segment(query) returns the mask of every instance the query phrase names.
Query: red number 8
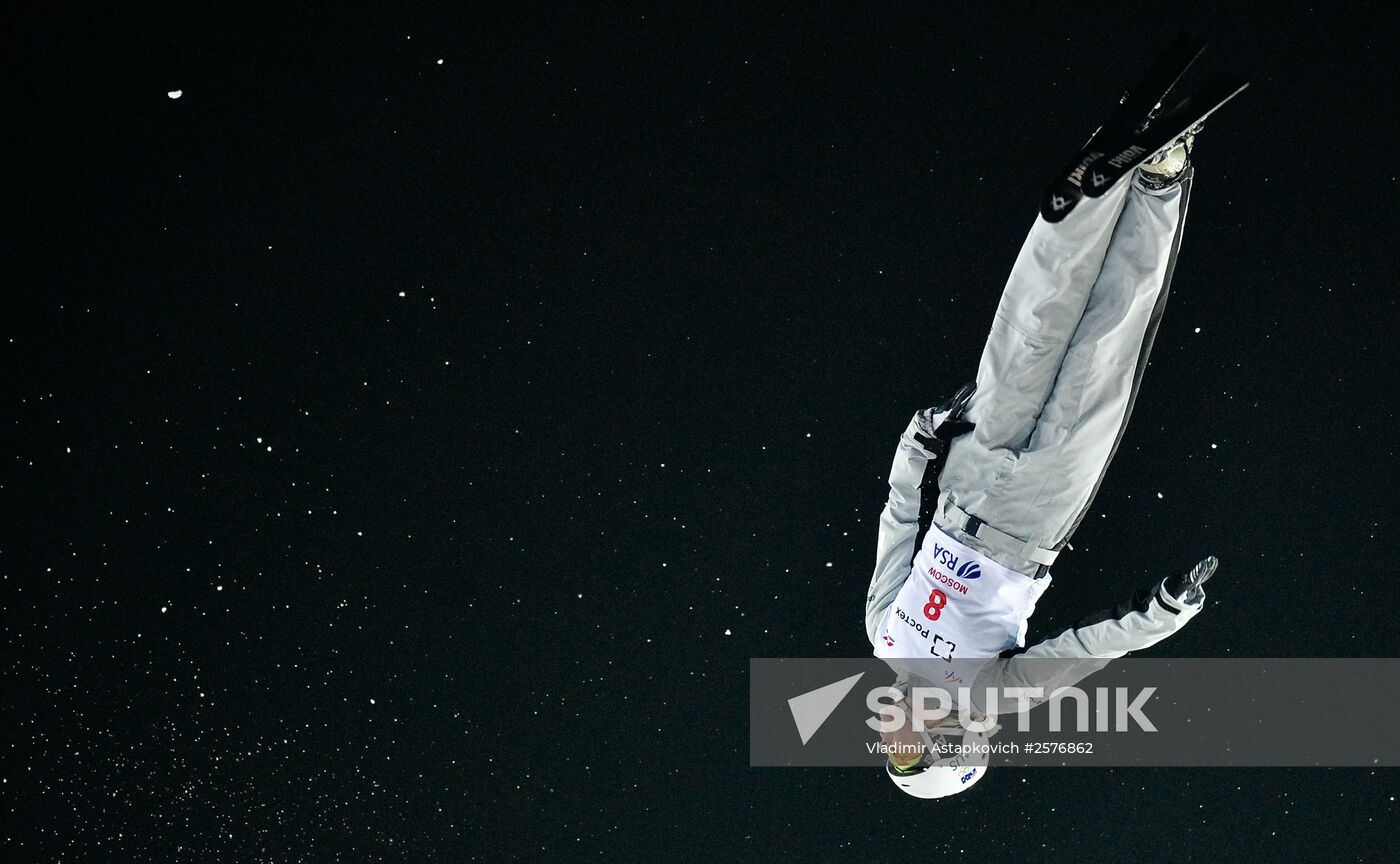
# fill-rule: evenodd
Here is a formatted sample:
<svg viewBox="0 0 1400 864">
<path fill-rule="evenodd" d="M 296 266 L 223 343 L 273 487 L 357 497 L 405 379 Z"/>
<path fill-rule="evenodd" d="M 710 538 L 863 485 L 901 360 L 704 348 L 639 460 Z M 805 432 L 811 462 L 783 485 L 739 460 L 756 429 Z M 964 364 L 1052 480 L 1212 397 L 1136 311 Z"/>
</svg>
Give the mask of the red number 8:
<svg viewBox="0 0 1400 864">
<path fill-rule="evenodd" d="M 924 616 L 930 620 L 935 621 L 939 619 L 942 609 L 947 605 L 947 596 L 941 589 L 934 588 L 929 596 L 928 603 L 924 606 L 923 611 Z"/>
</svg>

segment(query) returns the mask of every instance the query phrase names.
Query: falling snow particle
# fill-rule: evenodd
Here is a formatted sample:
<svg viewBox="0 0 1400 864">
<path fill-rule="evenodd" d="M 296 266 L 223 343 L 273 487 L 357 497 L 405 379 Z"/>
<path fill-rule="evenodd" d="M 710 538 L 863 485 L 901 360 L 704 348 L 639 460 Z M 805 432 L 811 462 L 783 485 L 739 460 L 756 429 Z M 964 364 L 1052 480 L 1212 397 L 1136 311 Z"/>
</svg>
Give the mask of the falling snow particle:
<svg viewBox="0 0 1400 864">
<path fill-rule="evenodd" d="M 167 613 L 168 609 L 168 607 L 167 606 L 163 606 L 159 609 L 162 614 Z"/>
<path fill-rule="evenodd" d="M 183 95 L 183 91 L 178 89 L 177 90 L 167 91 L 167 97 L 173 100 L 178 99 Z"/>
<path fill-rule="evenodd" d="M 1198 334 L 1202 331 L 1200 327 L 1196 327 L 1195 329 L 1194 327 L 1194 332 Z"/>
<path fill-rule="evenodd" d="M 1160 492 L 1159 492 L 1157 494 L 1157 499 L 1161 499 L 1165 496 Z"/>
<path fill-rule="evenodd" d="M 732 635 L 731 630 L 727 628 L 724 632 L 724 635 L 728 636 Z"/>
<path fill-rule="evenodd" d="M 445 60 L 440 58 L 436 61 L 437 65 L 443 65 L 444 61 Z"/>
</svg>

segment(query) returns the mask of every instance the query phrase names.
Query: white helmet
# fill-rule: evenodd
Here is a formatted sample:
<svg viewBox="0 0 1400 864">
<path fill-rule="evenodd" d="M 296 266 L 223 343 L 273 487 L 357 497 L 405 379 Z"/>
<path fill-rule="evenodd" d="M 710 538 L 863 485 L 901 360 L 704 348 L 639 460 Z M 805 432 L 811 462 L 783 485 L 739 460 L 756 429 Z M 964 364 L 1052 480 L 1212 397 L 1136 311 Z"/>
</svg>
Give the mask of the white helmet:
<svg viewBox="0 0 1400 864">
<path fill-rule="evenodd" d="M 885 767 L 888 777 L 905 793 L 918 798 L 931 799 L 946 797 L 962 792 L 979 782 L 987 771 L 989 733 L 969 731 L 957 726 L 936 728 L 931 732 L 919 732 L 924 744 L 924 757 L 920 762 L 907 769 L 897 769 L 887 758 Z M 953 753 L 939 758 L 940 748 L 943 752 L 953 748 Z M 993 735 L 999 726 L 990 730 Z"/>
</svg>

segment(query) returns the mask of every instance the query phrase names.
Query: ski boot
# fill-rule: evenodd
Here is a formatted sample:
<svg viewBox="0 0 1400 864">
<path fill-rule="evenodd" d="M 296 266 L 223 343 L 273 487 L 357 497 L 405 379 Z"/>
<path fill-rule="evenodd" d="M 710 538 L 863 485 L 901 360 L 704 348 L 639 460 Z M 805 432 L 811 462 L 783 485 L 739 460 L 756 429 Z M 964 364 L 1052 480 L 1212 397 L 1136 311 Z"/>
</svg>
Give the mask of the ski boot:
<svg viewBox="0 0 1400 864">
<path fill-rule="evenodd" d="M 1190 163 L 1190 155 L 1193 148 L 1195 135 L 1201 130 L 1202 124 L 1198 123 L 1183 134 L 1170 145 L 1152 156 L 1138 168 L 1139 176 L 1142 186 L 1153 191 L 1164 189 L 1178 181 Z"/>
</svg>

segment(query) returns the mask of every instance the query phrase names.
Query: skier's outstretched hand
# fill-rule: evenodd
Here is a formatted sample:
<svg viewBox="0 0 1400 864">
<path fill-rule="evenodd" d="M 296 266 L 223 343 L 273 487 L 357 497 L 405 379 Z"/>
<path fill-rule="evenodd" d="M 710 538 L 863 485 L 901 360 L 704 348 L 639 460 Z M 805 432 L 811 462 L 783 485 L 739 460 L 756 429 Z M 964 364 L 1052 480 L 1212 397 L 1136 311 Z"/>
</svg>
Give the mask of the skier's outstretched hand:
<svg viewBox="0 0 1400 864">
<path fill-rule="evenodd" d="M 969 382 L 964 385 L 946 402 L 919 412 L 918 421 L 921 432 L 926 436 L 947 442 L 974 429 L 976 425 L 962 418 L 976 389 L 976 382 Z"/>
<path fill-rule="evenodd" d="M 1215 573 L 1219 563 L 1215 556 L 1207 556 L 1187 571 L 1168 577 L 1164 584 L 1165 591 L 1180 603 L 1193 606 L 1197 605 L 1203 601 L 1205 594 L 1203 586 Z"/>
</svg>

